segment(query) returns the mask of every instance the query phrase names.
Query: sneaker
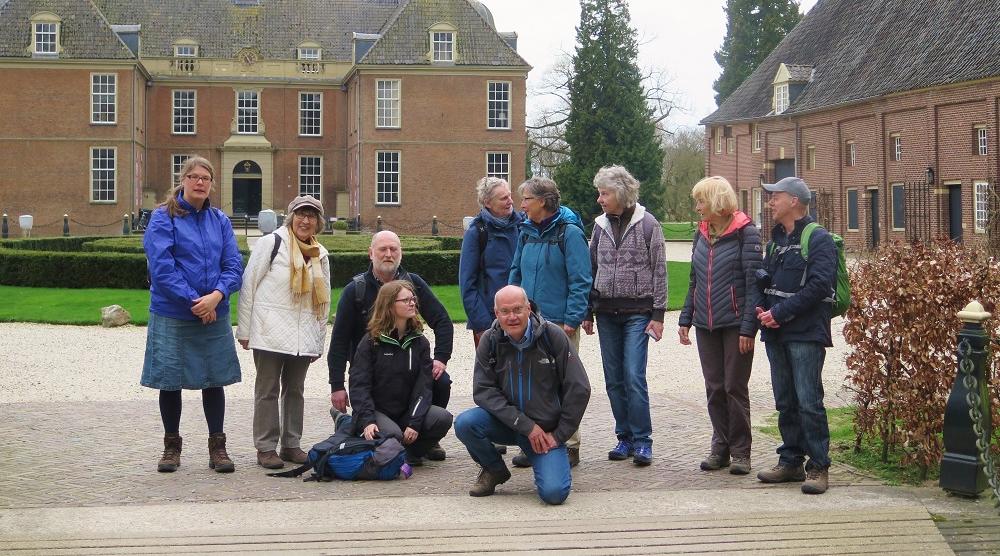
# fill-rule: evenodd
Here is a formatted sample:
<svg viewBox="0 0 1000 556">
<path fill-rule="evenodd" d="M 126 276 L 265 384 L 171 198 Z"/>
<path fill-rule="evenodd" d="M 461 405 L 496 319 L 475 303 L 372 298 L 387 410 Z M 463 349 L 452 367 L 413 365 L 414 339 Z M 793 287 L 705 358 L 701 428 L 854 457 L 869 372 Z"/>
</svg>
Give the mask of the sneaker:
<svg viewBox="0 0 1000 556">
<path fill-rule="evenodd" d="M 580 455 L 579 448 L 568 448 L 567 451 L 570 467 L 576 467 L 580 462 Z"/>
<path fill-rule="evenodd" d="M 285 463 L 278 455 L 276 451 L 272 450 L 268 451 L 257 451 L 257 460 L 259 465 L 267 469 L 279 469 L 284 467 Z"/>
<path fill-rule="evenodd" d="M 828 469 L 822 469 L 814 468 L 806 471 L 805 481 L 801 486 L 801 491 L 806 494 L 822 494 L 826 492 L 828 488 Z"/>
<path fill-rule="evenodd" d="M 805 480 L 805 473 L 802 465 L 794 466 L 795 467 L 779 464 L 774 466 L 771 470 L 762 471 L 757 474 L 758 481 L 766 483 L 801 482 Z"/>
<path fill-rule="evenodd" d="M 608 452 L 608 459 L 614 461 L 620 461 L 625 460 L 633 455 L 634 451 L 634 446 L 629 440 L 619 440 L 616 446 Z"/>
<path fill-rule="evenodd" d="M 480 472 L 475 483 L 469 492 L 470 496 L 477 497 L 481 497 L 493 495 L 497 486 L 506 482 L 511 476 L 510 472 L 505 465 L 502 469 L 492 472 L 483 467 Z"/>
<path fill-rule="evenodd" d="M 512 458 L 511 462 L 515 467 L 524 468 L 528 468 L 532 467 L 532 463 L 529 457 L 522 451 L 518 454 Z"/>
<path fill-rule="evenodd" d="M 730 474 L 737 475 L 745 475 L 749 474 L 751 466 L 749 457 L 744 457 L 734 456 L 732 458 L 731 465 L 729 470 Z"/>
<path fill-rule="evenodd" d="M 407 451 L 404 457 L 404 462 L 412 467 L 420 467 L 424 465 L 424 458 L 420 456 L 416 456 Z"/>
<path fill-rule="evenodd" d="M 441 447 L 439 443 L 435 443 L 430 449 L 428 449 L 425 455 L 426 459 L 433 461 L 442 461 L 446 459 L 446 454 L 445 450 Z"/>
<path fill-rule="evenodd" d="M 651 446 L 636 446 L 634 450 L 633 464 L 637 466 L 647 466 L 652 463 L 653 455 Z"/>
<path fill-rule="evenodd" d="M 713 452 L 700 463 L 700 469 L 704 471 L 712 471 L 727 467 L 730 465 L 730 458 L 728 454 L 718 454 Z"/>
</svg>

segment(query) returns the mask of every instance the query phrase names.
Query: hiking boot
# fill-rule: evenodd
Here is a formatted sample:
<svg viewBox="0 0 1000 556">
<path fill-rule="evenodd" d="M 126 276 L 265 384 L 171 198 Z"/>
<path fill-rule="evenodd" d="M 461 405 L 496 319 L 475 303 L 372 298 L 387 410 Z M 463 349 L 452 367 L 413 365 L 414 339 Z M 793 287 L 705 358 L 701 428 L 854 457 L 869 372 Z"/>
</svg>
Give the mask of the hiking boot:
<svg viewBox="0 0 1000 556">
<path fill-rule="evenodd" d="M 408 464 L 412 467 L 420 467 L 424 465 L 424 457 L 413 455 L 408 449 L 404 456 L 404 462 Z"/>
<path fill-rule="evenodd" d="M 489 496 L 494 494 L 496 486 L 504 483 L 511 478 L 511 472 L 505 466 L 497 471 L 491 471 L 485 468 L 482 468 L 473 487 L 469 492 L 470 496 L 477 497 Z"/>
<path fill-rule="evenodd" d="M 439 443 L 435 443 L 432 447 L 428 449 L 425 455 L 426 459 L 433 461 L 442 461 L 446 459 L 446 454 L 445 450 L 441 447 Z"/>
<path fill-rule="evenodd" d="M 576 448 L 568 448 L 567 450 L 570 467 L 576 467 L 580 462 L 580 452 L 578 447 Z"/>
<path fill-rule="evenodd" d="M 234 472 L 235 468 L 233 461 L 230 459 L 226 451 L 226 435 L 223 433 L 211 433 L 208 438 L 208 446 L 210 459 L 209 463 L 209 467 L 217 472 L 224 473 Z"/>
<path fill-rule="evenodd" d="M 733 456 L 729 472 L 734 475 L 747 475 L 750 471 L 751 466 L 749 457 Z"/>
<path fill-rule="evenodd" d="M 652 463 L 653 455 L 651 446 L 638 446 L 634 448 L 633 464 L 637 466 L 647 466 Z"/>
<path fill-rule="evenodd" d="M 283 448 L 280 452 L 280 459 L 300 465 L 308 461 L 308 456 L 301 448 L 295 447 L 297 448 Z"/>
<path fill-rule="evenodd" d="M 497 444 L 493 444 L 495 450 L 496 450 L 497 454 L 501 455 L 505 455 L 507 452 L 507 446 L 502 444 Z"/>
<path fill-rule="evenodd" d="M 821 494 L 826 492 L 828 488 L 828 469 L 822 469 L 814 468 L 806 471 L 805 481 L 801 486 L 801 491 L 806 494 Z"/>
<path fill-rule="evenodd" d="M 787 466 L 779 463 L 770 470 L 762 471 L 757 474 L 758 480 L 765 483 L 800 482 L 805 480 L 805 473 L 802 465 L 794 466 Z"/>
<path fill-rule="evenodd" d="M 524 468 L 528 468 L 532 467 L 532 463 L 530 459 L 525 453 L 522 449 L 517 455 L 512 458 L 511 462 L 515 467 Z"/>
<path fill-rule="evenodd" d="M 720 454 L 713 452 L 700 463 L 700 469 L 704 471 L 712 471 L 721 469 L 730 465 L 730 458 L 728 454 Z"/>
<path fill-rule="evenodd" d="M 267 451 L 262 451 L 258 450 L 257 455 L 257 460 L 259 465 L 267 469 L 279 469 L 284 467 L 284 461 L 278 456 L 277 452 L 273 450 Z"/>
<path fill-rule="evenodd" d="M 180 464 L 180 457 L 182 446 L 182 437 L 177 433 L 166 433 L 164 436 L 164 448 L 162 456 L 158 463 L 157 468 L 157 472 L 174 472 Z"/>
<path fill-rule="evenodd" d="M 608 459 L 614 461 L 620 461 L 625 460 L 634 454 L 634 446 L 629 440 L 619 440 L 616 446 L 608 452 Z"/>
</svg>

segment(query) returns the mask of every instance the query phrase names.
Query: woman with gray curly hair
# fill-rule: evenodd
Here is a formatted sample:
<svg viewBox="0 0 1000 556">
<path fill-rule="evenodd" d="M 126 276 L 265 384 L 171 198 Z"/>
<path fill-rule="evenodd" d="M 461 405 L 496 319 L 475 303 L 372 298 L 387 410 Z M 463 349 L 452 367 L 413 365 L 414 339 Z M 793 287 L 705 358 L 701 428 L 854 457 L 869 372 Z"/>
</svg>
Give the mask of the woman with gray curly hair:
<svg viewBox="0 0 1000 556">
<path fill-rule="evenodd" d="M 636 466 L 645 466 L 652 462 L 652 432 L 646 376 L 648 338 L 658 341 L 662 337 L 667 291 L 664 239 L 661 226 L 654 216 L 638 203 L 639 183 L 623 166 L 609 166 L 598 170 L 593 183 L 598 192 L 597 202 L 605 212 L 596 218 L 590 245 L 590 260 L 594 278 L 588 314 L 596 314 L 606 387 L 615 420 L 616 446 L 607 453 L 610 460 L 625 460 L 631 457 Z M 589 316 L 582 326 L 588 334 L 593 334 L 593 319 Z"/>
</svg>

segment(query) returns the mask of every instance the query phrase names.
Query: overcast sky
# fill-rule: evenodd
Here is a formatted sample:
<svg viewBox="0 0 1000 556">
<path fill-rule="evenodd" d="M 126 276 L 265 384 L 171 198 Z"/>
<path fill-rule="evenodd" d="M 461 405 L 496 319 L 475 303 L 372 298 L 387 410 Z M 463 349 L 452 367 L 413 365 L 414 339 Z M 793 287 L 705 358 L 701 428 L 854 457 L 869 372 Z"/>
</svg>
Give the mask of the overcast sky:
<svg viewBox="0 0 1000 556">
<path fill-rule="evenodd" d="M 669 127 L 692 126 L 715 109 L 713 83 L 721 71 L 712 54 L 720 47 L 726 31 L 725 0 L 629 0 L 632 27 L 637 30 L 640 42 L 639 64 L 641 68 L 657 68 L 666 72 L 671 78 L 670 88 L 678 94 L 679 104 L 686 110 L 673 112 Z M 529 77 L 528 120 L 530 124 L 540 104 L 530 93 L 548 69 L 564 54 L 572 54 L 575 48 L 575 30 L 579 20 L 580 10 L 578 0 L 482 0 L 493 13 L 498 31 L 514 31 L 518 33 L 518 51 L 533 67 Z M 805 14 L 818 0 L 800 0 L 800 10 Z"/>
</svg>

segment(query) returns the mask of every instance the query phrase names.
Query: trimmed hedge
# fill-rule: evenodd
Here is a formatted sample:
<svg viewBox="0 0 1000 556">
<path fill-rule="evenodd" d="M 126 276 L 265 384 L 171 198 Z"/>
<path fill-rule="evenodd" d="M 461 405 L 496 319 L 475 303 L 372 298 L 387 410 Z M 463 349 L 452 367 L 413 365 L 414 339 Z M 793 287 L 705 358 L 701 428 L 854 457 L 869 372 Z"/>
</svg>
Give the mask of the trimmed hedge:
<svg viewBox="0 0 1000 556">
<path fill-rule="evenodd" d="M 100 236 L 73 236 L 71 237 L 55 237 L 14 239 L 0 240 L 0 247 L 10 249 L 36 251 L 48 251 L 79 252 L 83 250 L 86 243 L 103 238 Z"/>
<path fill-rule="evenodd" d="M 402 267 L 409 272 L 417 273 L 430 285 L 452 285 L 458 283 L 458 272 L 460 251 L 415 251 L 404 253 Z M 370 263 L 367 253 L 330 253 L 331 273 L 331 286 L 336 287 L 345 286 L 357 274 L 366 270 Z"/>
</svg>

